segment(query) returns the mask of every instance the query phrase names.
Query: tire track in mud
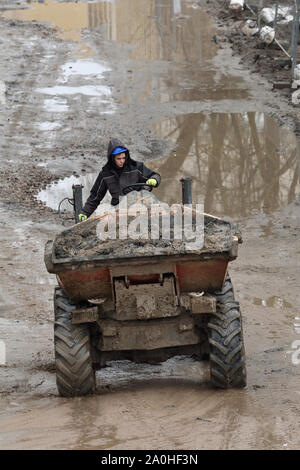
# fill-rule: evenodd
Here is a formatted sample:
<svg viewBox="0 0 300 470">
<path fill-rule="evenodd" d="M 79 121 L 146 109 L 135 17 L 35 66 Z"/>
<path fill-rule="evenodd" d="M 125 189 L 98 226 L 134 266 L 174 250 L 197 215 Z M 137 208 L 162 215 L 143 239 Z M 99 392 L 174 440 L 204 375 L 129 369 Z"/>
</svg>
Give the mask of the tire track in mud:
<svg viewBox="0 0 300 470">
<path fill-rule="evenodd" d="M 54 38 L 52 32 L 43 25 L 36 24 L 33 30 L 33 39 L 30 33 L 30 29 L 29 25 L 16 23 L 14 27 L 21 28 L 25 35 L 14 47 L 23 54 L 23 63 L 20 64 L 20 70 L 17 74 L 23 76 L 15 83 L 19 85 L 22 81 L 22 88 L 18 95 L 9 97 L 13 101 L 12 112 L 9 121 L 8 130 L 9 138 L 8 152 L 14 157 L 16 147 L 21 149 L 21 155 L 24 155 L 26 161 L 31 158 L 37 158 L 44 150 L 39 150 L 41 138 L 41 133 L 45 136 L 47 135 L 37 128 L 43 114 L 43 95 L 39 96 L 36 90 L 46 80 L 49 84 L 49 79 L 53 80 L 57 76 L 58 64 L 61 64 L 69 51 L 64 43 L 63 49 L 61 43 Z M 51 36 L 51 41 L 45 38 Z"/>
</svg>

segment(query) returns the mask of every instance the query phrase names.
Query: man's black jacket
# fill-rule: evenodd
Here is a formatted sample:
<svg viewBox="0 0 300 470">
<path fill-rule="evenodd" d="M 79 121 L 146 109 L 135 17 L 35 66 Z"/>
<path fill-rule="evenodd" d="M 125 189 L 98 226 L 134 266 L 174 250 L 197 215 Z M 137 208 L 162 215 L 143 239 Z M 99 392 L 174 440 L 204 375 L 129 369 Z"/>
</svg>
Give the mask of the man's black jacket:
<svg viewBox="0 0 300 470">
<path fill-rule="evenodd" d="M 112 152 L 116 147 L 126 147 L 117 139 L 111 139 L 109 143 L 107 157 L 108 161 L 100 172 L 91 190 L 90 195 L 85 204 L 82 213 L 89 217 L 96 209 L 108 190 L 112 197 L 111 204 L 116 206 L 119 202 L 119 196 L 123 195 L 122 189 L 133 183 L 144 183 L 150 178 L 154 178 L 157 182 L 157 187 L 159 184 L 161 179 L 159 174 L 149 169 L 141 162 L 134 161 L 130 156 L 128 149 L 126 149 L 126 159 L 122 170 L 118 169 L 115 164 Z"/>
</svg>

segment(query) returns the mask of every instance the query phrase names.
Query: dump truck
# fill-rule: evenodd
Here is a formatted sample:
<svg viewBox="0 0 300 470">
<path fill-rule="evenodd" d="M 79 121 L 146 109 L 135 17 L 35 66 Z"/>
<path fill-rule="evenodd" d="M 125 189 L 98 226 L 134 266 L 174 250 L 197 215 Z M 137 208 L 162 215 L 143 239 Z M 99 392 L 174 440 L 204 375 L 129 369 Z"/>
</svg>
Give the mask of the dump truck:
<svg viewBox="0 0 300 470">
<path fill-rule="evenodd" d="M 192 355 L 195 359 L 209 361 L 211 386 L 225 389 L 246 387 L 246 368 L 241 311 L 239 304 L 235 299 L 232 283 L 228 271 L 228 263 L 237 258 L 238 246 L 242 241 L 240 232 L 233 223 L 208 214 L 202 213 L 203 231 L 203 244 L 187 249 L 186 241 L 161 238 L 161 231 L 155 241 L 141 237 L 133 239 L 101 239 L 98 232 L 99 224 L 117 214 L 119 226 L 124 216 L 118 207 L 99 216 L 92 217 L 63 230 L 45 244 L 45 262 L 48 272 L 56 274 L 58 282 L 54 294 L 54 340 L 57 388 L 61 396 L 68 397 L 90 394 L 96 390 L 95 372 L 109 361 L 126 359 L 137 362 L 158 363 L 178 355 Z M 138 191 L 131 187 L 130 198 L 148 210 L 154 207 L 158 200 L 146 190 Z M 75 217 L 81 208 L 75 202 L 77 189 L 73 188 Z M 183 187 L 183 202 L 191 202 L 191 196 L 184 196 L 184 180 Z"/>
</svg>

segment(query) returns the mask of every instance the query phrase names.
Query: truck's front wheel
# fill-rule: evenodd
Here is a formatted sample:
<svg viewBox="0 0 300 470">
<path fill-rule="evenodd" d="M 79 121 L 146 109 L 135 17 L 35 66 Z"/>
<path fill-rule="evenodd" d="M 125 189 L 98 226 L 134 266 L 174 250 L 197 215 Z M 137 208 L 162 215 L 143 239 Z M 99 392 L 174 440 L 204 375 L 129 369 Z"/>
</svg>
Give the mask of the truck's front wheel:
<svg viewBox="0 0 300 470">
<path fill-rule="evenodd" d="M 57 386 L 60 396 L 69 397 L 85 395 L 94 392 L 95 388 L 95 373 L 92 362 L 89 328 L 84 324 L 72 324 L 72 312 L 77 306 L 71 303 L 68 298 L 60 287 L 56 287 L 54 295 L 54 305 L 55 313 L 54 334 L 56 373 L 56 378 Z"/>
<path fill-rule="evenodd" d="M 211 381 L 213 385 L 219 388 L 240 388 L 246 386 L 246 375 L 245 356 L 241 314 L 239 304 L 234 298 L 232 283 L 229 277 L 227 277 L 222 290 L 215 293 L 217 304 L 217 312 L 212 315 L 208 324 L 210 355 L 210 363 Z"/>
</svg>

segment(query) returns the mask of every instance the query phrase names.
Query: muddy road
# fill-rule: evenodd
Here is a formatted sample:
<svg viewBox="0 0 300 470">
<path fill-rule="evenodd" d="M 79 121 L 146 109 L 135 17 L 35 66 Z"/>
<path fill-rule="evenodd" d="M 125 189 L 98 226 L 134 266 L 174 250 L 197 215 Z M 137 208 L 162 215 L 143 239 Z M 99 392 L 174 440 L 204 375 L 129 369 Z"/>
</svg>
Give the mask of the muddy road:
<svg viewBox="0 0 300 470">
<path fill-rule="evenodd" d="M 205 3 L 186 0 L 123 0 L 95 2 L 15 2 L 1 1 L 0 20 L 0 167 L 0 271 L 1 275 L 0 318 L 1 363 L 0 368 L 0 449 L 295 449 L 299 447 L 300 409 L 300 301 L 299 297 L 300 257 L 299 231 L 300 227 L 299 142 L 293 131 L 297 123 L 297 113 L 283 96 L 273 92 L 267 80 L 245 68 L 225 43 L 216 43 L 217 26 L 210 17 Z M 129 147 L 134 158 L 147 161 L 147 165 L 161 173 L 163 181 L 155 194 L 160 199 L 173 204 L 179 198 L 181 176 L 192 176 L 194 201 L 204 203 L 206 212 L 228 217 L 239 223 L 244 239 L 238 258 L 231 266 L 231 275 L 243 314 L 248 376 L 246 389 L 221 391 L 210 388 L 208 366 L 189 357 L 173 358 L 159 365 L 136 365 L 128 361 L 118 361 L 97 372 L 97 393 L 91 397 L 68 399 L 59 397 L 56 389 L 53 344 L 53 293 L 55 278 L 47 273 L 43 259 L 44 243 L 58 231 L 71 223 L 67 205 L 62 219 L 56 212 L 60 199 L 71 195 L 72 183 L 82 182 L 87 195 L 96 175 L 104 163 L 108 138 L 117 135 Z"/>
</svg>

